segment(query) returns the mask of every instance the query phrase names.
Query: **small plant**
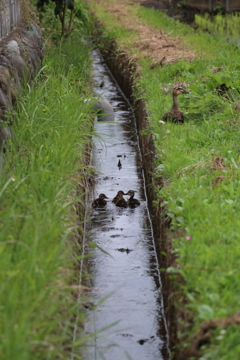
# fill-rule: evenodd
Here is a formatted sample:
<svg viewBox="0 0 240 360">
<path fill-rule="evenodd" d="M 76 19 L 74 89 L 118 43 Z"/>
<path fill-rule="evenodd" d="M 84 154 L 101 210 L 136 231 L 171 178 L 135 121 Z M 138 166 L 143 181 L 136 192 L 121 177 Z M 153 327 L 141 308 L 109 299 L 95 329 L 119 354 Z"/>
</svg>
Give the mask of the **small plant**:
<svg viewBox="0 0 240 360">
<path fill-rule="evenodd" d="M 58 15 L 62 25 L 61 36 L 63 37 L 66 30 L 67 30 L 65 25 L 66 11 L 68 8 L 71 11 L 68 29 L 69 32 L 71 30 L 73 18 L 74 5 L 74 1 L 72 0 L 54 0 L 55 3 L 54 14 L 57 18 Z M 49 4 L 49 0 L 39 0 L 36 5 L 39 10 L 43 8 L 44 6 L 48 6 Z"/>
</svg>

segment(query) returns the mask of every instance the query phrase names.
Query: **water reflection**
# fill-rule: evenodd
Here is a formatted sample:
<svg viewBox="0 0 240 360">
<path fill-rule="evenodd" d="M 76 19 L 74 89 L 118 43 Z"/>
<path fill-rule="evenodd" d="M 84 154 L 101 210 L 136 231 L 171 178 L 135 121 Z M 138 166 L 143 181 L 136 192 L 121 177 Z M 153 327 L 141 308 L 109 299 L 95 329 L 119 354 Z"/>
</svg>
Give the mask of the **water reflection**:
<svg viewBox="0 0 240 360">
<path fill-rule="evenodd" d="M 161 292 L 161 285 L 156 254 L 146 201 L 142 168 L 134 117 L 129 105 L 108 71 L 97 51 L 93 52 L 96 95 L 106 99 L 114 108 L 114 122 L 95 121 L 95 131 L 100 137 L 93 139 L 93 157 L 92 162 L 98 171 L 95 180 L 95 186 L 92 191 L 89 207 L 90 216 L 87 237 L 89 242 L 95 243 L 95 247 L 89 260 L 89 269 L 91 276 L 93 290 L 91 295 L 97 307 L 89 312 L 89 322 L 86 326 L 86 330 L 91 334 L 96 333 L 85 355 L 86 360 L 100 359 L 113 360 L 153 360 L 169 358 L 166 337 L 166 331 Z M 129 189 L 136 191 L 136 196 L 142 204 L 134 209 L 117 207 L 111 201 L 120 189 L 126 193 Z M 94 198 L 98 197 L 101 192 L 105 194 L 110 198 L 105 209 L 92 209 L 91 204 Z"/>
</svg>

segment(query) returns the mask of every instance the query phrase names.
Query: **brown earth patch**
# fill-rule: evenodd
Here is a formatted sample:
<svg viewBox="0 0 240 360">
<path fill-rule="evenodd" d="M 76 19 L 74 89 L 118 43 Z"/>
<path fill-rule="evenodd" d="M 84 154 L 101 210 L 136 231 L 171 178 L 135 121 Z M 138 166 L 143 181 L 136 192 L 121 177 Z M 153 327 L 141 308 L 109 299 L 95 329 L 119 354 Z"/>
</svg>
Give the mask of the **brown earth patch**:
<svg viewBox="0 0 240 360">
<path fill-rule="evenodd" d="M 166 33 L 161 29 L 154 28 L 148 25 L 144 24 L 143 20 L 133 14 L 134 13 L 132 5 L 141 4 L 141 1 L 137 0 L 124 0 L 118 1 L 114 0 L 110 1 L 99 0 L 96 2 L 102 6 L 108 14 L 112 14 L 118 24 L 122 24 L 125 28 L 135 32 L 139 38 L 130 46 L 133 48 L 145 58 L 152 60 L 152 63 L 156 65 L 162 65 L 165 63 L 175 63 L 180 59 L 184 59 L 190 61 L 196 57 L 195 53 L 184 45 L 184 39 L 180 37 L 172 37 L 170 33 Z"/>
<path fill-rule="evenodd" d="M 194 353 L 198 351 L 201 347 L 201 346 L 206 344 L 210 342 L 213 335 L 215 329 L 220 328 L 224 328 L 224 329 L 229 326 L 235 325 L 239 326 L 240 324 L 240 313 L 238 312 L 227 317 L 214 319 L 204 322 L 201 326 L 199 331 L 195 334 L 194 339 L 192 346 L 192 353 Z"/>
<path fill-rule="evenodd" d="M 223 170 L 227 170 L 227 168 L 224 163 L 224 160 L 221 158 L 219 157 L 217 157 L 213 159 L 212 170 L 218 170 L 222 171 Z"/>
</svg>

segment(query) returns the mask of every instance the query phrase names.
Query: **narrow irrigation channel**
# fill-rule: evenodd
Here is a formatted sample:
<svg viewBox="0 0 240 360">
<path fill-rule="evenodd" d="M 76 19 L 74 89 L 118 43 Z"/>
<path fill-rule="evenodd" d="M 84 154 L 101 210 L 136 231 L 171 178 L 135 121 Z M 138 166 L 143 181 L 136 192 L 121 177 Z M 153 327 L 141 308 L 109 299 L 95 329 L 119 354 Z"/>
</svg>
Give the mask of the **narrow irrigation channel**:
<svg viewBox="0 0 240 360">
<path fill-rule="evenodd" d="M 95 121 L 95 131 L 98 135 L 93 140 L 92 164 L 96 169 L 96 176 L 90 194 L 88 207 L 87 232 L 86 236 L 87 242 L 93 242 L 97 245 L 88 261 L 92 291 L 91 296 L 95 306 L 89 312 L 89 321 L 86 325 L 86 331 L 90 334 L 94 334 L 90 345 L 85 355 L 86 360 L 100 359 L 113 360 L 146 360 L 169 359 L 168 339 L 165 320 L 159 268 L 147 204 L 142 165 L 134 114 L 127 100 L 121 91 L 104 62 L 98 50 L 94 50 L 92 54 L 96 96 L 108 100 L 114 110 L 114 121 Z M 111 201 L 120 189 L 126 193 L 129 189 L 136 191 L 135 197 L 140 200 L 141 205 L 133 209 L 118 207 Z M 105 209 L 94 209 L 91 205 L 93 200 L 103 192 L 109 198 Z"/>
</svg>

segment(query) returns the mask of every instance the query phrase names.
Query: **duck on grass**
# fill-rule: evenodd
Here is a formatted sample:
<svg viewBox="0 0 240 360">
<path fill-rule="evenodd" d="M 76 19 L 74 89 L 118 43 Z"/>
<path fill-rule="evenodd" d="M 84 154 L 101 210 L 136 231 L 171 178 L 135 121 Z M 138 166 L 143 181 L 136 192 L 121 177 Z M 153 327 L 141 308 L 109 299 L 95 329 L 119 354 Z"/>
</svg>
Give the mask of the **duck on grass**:
<svg viewBox="0 0 240 360">
<path fill-rule="evenodd" d="M 173 105 L 170 111 L 166 112 L 163 116 L 163 120 L 166 121 L 170 121 L 174 123 L 183 124 L 184 122 L 184 113 L 179 110 L 178 101 L 178 96 L 181 94 L 187 94 L 191 92 L 185 90 L 182 86 L 176 86 L 175 88 L 174 86 L 172 93 L 173 101 Z M 161 125 L 161 121 L 159 122 L 160 124 L 158 125 Z"/>
</svg>

